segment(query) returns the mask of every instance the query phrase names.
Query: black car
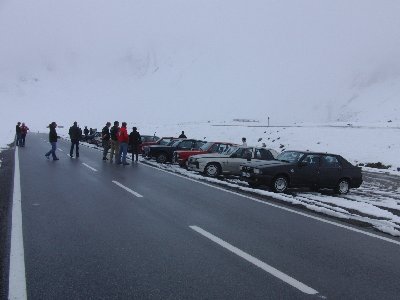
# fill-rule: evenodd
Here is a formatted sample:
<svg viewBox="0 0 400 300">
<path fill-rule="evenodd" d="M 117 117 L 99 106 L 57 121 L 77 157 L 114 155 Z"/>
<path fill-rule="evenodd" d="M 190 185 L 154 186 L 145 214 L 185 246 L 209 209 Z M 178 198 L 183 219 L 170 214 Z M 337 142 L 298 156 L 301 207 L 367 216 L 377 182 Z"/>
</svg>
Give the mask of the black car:
<svg viewBox="0 0 400 300">
<path fill-rule="evenodd" d="M 273 191 L 281 193 L 286 191 L 289 187 L 309 187 L 315 190 L 322 188 L 331 188 L 340 194 L 346 194 L 350 188 L 358 188 L 362 183 L 361 167 L 355 167 L 341 156 L 334 154 L 303 151 L 285 151 L 280 154 L 276 160 L 263 162 L 248 162 L 241 165 L 241 175 L 240 179 L 247 182 L 250 186 L 255 187 L 262 185 L 266 185 L 271 187 Z"/>
<path fill-rule="evenodd" d="M 148 159 L 155 158 L 157 162 L 162 163 L 168 162 L 172 162 L 173 152 L 177 150 L 183 150 L 198 149 L 206 143 L 206 141 L 191 139 L 177 139 L 172 141 L 166 145 L 154 145 L 144 148 L 144 157 Z"/>
</svg>

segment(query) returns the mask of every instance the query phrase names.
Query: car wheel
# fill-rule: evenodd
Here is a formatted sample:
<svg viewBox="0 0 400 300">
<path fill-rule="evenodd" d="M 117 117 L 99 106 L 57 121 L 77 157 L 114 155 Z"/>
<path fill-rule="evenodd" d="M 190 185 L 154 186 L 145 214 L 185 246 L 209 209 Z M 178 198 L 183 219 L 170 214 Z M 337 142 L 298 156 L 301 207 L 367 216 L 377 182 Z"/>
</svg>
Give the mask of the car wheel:
<svg viewBox="0 0 400 300">
<path fill-rule="evenodd" d="M 209 163 L 205 168 L 205 174 L 210 177 L 217 177 L 219 176 L 221 172 L 220 167 L 218 164 L 214 163 Z"/>
<path fill-rule="evenodd" d="M 157 155 L 156 160 L 158 163 L 165 163 L 167 161 L 167 157 L 165 153 L 161 153 Z"/>
<path fill-rule="evenodd" d="M 272 187 L 273 191 L 278 193 L 282 193 L 286 191 L 288 187 L 288 181 L 286 177 L 284 176 L 279 176 L 275 178 L 272 183 Z"/>
<path fill-rule="evenodd" d="M 340 179 L 338 183 L 336 188 L 336 192 L 339 194 L 346 194 L 348 193 L 350 188 L 349 181 L 346 179 Z"/>
</svg>

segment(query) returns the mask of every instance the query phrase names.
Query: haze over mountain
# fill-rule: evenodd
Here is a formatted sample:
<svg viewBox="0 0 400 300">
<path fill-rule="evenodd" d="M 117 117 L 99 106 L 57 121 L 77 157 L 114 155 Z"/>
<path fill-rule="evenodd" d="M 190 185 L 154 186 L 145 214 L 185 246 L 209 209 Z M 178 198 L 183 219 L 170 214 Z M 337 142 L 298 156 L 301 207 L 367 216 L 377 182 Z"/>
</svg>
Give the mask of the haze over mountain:
<svg viewBox="0 0 400 300">
<path fill-rule="evenodd" d="M 67 125 L 76 119 L 80 122 L 113 120 L 146 121 L 155 118 L 159 122 L 243 118 L 266 120 L 268 115 L 274 123 L 347 121 L 354 122 L 399 121 L 400 103 L 400 1 L 340 1 L 204 0 L 200 1 L 180 0 L 161 1 L 157 0 L 57 0 L 0 0 L 0 87 L 1 119 L 11 123 L 23 120 L 38 128 L 54 120 Z"/>
</svg>

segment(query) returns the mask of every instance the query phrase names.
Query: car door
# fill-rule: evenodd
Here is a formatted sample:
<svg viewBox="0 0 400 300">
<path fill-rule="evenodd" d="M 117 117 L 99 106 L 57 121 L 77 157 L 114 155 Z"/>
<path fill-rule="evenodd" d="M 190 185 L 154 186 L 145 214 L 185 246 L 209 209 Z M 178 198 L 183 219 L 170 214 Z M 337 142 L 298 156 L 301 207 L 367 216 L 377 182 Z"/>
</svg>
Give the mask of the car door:
<svg viewBox="0 0 400 300">
<path fill-rule="evenodd" d="M 233 157 L 228 158 L 228 161 L 226 170 L 231 174 L 236 175 L 240 174 L 240 165 L 246 162 L 247 162 L 247 155 L 251 155 L 252 158 L 253 156 L 253 148 L 242 148 L 238 151 L 237 151 Z"/>
<path fill-rule="evenodd" d="M 342 176 L 343 172 L 343 168 L 340 162 L 337 158 L 336 156 L 330 155 L 325 155 L 321 157 L 321 163 L 318 186 L 323 187 L 335 187 L 337 183 Z"/>
<path fill-rule="evenodd" d="M 320 164 L 320 155 L 312 154 L 307 154 L 301 159 L 297 165 L 290 170 L 291 174 L 291 186 L 312 186 L 318 184 L 318 179 Z"/>
</svg>

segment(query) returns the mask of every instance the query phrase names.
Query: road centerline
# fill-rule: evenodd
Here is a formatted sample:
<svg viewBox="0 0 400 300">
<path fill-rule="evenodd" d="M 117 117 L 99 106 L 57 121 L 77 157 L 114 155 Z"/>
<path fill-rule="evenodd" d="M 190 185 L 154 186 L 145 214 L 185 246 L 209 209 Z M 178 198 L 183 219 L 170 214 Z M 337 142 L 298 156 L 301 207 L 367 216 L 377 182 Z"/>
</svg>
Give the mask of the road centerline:
<svg viewBox="0 0 400 300">
<path fill-rule="evenodd" d="M 234 246 L 226 242 L 221 239 L 197 226 L 188 226 L 193 230 L 217 244 L 256 266 L 260 268 L 275 277 L 281 280 L 304 293 L 311 295 L 319 294 L 317 293 L 319 292 L 288 275 L 269 265 Z"/>
<path fill-rule="evenodd" d="M 140 194 L 125 186 L 117 181 L 113 180 L 112 182 L 123 189 L 127 191 L 135 196 L 139 198 L 143 198 L 144 197 Z"/>
<path fill-rule="evenodd" d="M 99 171 L 98 170 L 92 167 L 85 163 L 83 163 L 81 164 L 95 172 Z"/>
</svg>

